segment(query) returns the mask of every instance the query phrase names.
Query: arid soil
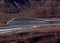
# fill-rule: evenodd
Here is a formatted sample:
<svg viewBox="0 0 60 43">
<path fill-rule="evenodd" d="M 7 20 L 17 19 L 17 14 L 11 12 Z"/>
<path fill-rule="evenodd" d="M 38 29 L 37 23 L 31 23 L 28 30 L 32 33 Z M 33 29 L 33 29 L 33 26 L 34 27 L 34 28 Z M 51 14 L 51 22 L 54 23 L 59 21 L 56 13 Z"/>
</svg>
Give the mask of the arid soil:
<svg viewBox="0 0 60 43">
<path fill-rule="evenodd" d="M 25 30 L 19 30 L 12 32 L 4 34 L 1 34 L 0 37 L 0 43 L 60 43 L 60 26 L 47 26 L 43 27 L 39 27 L 31 29 Z"/>
</svg>

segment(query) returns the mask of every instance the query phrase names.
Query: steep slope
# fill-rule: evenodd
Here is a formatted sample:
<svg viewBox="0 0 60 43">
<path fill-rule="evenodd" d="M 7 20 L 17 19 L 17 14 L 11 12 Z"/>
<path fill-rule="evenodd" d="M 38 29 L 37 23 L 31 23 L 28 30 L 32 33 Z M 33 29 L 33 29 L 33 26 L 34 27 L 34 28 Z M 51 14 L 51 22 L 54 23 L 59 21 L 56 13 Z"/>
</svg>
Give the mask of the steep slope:
<svg viewBox="0 0 60 43">
<path fill-rule="evenodd" d="M 10 2 L 8 2 L 9 0 L 7 2 L 6 4 L 4 0 L 1 0 L 0 3 L 0 18 L 4 19 L 3 20 L 7 19 L 8 21 L 8 18 L 19 17 L 26 17 L 39 18 L 60 18 L 60 1 L 58 0 L 53 1 L 55 0 L 34 0 L 24 1 L 26 2 L 22 1 L 23 2 L 22 4 L 20 0 L 20 5 L 21 4 L 20 6 L 18 2 L 14 0 L 12 3 Z M 13 4 L 11 4 L 14 3 L 17 7 L 16 9 Z M 26 4 L 23 4 L 24 3 Z M 19 0 L 18 0 L 18 1 L 19 1 Z"/>
</svg>

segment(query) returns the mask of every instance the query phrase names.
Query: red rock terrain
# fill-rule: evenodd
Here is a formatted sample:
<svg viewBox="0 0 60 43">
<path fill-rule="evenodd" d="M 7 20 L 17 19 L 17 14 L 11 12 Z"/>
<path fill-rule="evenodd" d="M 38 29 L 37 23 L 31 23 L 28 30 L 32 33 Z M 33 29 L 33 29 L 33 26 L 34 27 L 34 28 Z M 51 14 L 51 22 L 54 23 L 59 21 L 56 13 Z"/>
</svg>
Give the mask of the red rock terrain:
<svg viewBox="0 0 60 43">
<path fill-rule="evenodd" d="M 57 1 L 49 0 L 44 0 L 46 1 L 42 0 L 37 0 L 39 1 L 35 0 L 29 0 L 30 6 L 29 4 L 29 8 L 27 4 L 26 6 L 24 5 L 23 4 L 24 9 L 20 6 L 17 4 L 16 3 L 17 7 L 18 8 L 14 8 L 14 6 L 10 4 L 9 3 L 10 6 L 10 7 L 7 5 L 8 3 L 6 3 L 2 0 L 0 2 L 0 8 L 1 6 L 0 11 L 0 18 L 4 20 L 8 20 L 9 18 L 20 17 L 26 17 L 39 18 L 60 18 L 60 1 L 56 0 Z"/>
</svg>

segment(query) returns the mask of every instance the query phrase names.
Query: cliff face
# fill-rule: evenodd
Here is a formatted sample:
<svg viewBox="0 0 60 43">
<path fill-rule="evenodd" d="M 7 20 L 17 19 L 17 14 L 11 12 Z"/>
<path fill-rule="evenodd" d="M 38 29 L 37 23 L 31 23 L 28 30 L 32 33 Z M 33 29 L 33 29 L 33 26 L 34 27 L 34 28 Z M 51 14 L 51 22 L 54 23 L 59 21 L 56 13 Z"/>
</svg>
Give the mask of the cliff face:
<svg viewBox="0 0 60 43">
<path fill-rule="evenodd" d="M 14 0 L 14 1 L 12 1 L 12 3 L 11 2 L 9 2 L 9 0 L 6 0 L 4 1 L 4 0 L 2 0 L 0 1 L 0 18 L 2 18 L 2 19 L 13 18 L 13 17 L 32 17 L 32 18 L 60 18 L 60 1 L 59 0 L 28 0 L 28 1 L 25 0 L 25 1 L 24 0 L 22 1 L 23 3 L 21 3 L 21 1 L 18 0 L 18 1 L 16 1 Z M 13 4 L 13 3 L 15 3 Z M 17 6 L 15 7 L 15 6 Z M 20 4 L 19 3 L 20 3 Z M 15 5 L 14 5 L 15 4 Z"/>
</svg>

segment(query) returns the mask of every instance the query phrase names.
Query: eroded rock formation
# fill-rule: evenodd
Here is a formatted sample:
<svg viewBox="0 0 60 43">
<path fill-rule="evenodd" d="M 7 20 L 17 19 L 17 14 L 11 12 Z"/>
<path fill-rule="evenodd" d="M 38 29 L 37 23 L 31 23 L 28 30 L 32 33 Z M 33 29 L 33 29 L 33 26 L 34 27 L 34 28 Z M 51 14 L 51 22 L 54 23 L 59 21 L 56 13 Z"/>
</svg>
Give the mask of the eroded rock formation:
<svg viewBox="0 0 60 43">
<path fill-rule="evenodd" d="M 33 18 L 60 18 L 60 1 L 59 0 L 28 0 L 28 1 L 27 0 L 23 0 L 23 1 L 19 0 L 18 1 L 14 0 L 11 2 L 9 0 L 5 0 L 5 1 L 4 0 L 0 1 L 1 3 L 0 3 L 0 11 L 3 12 L 0 15 L 3 14 L 4 15 L 5 14 L 7 16 L 7 15 L 10 15 L 10 16 L 13 15 L 12 17 L 33 17 Z M 21 4 L 19 5 L 19 4 Z M 19 1 L 19 2 L 18 1 Z M 5 12 L 5 13 L 4 13 Z"/>
</svg>

